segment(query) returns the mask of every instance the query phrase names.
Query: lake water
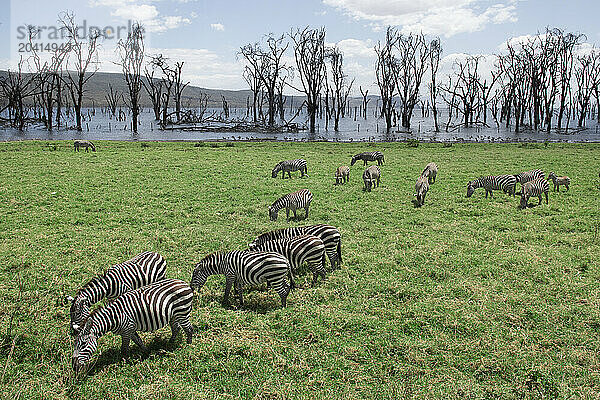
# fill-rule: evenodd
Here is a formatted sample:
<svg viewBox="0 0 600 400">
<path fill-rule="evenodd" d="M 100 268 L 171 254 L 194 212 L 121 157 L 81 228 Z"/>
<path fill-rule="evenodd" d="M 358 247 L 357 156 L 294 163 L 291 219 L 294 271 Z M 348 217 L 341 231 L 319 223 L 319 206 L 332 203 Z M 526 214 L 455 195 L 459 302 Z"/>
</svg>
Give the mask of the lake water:
<svg viewBox="0 0 600 400">
<path fill-rule="evenodd" d="M 564 134 L 529 131 L 515 133 L 513 128 L 496 127 L 491 117 L 491 127 L 458 128 L 448 132 L 443 132 L 448 113 L 441 111 L 439 119 L 441 132 L 433 132 L 433 118 L 423 118 L 420 110 L 416 110 L 412 122 L 412 132 L 399 132 L 396 126 L 390 134 L 385 133 L 385 121 L 373 116 L 373 111 L 369 111 L 368 119 L 348 117 L 341 119 L 339 132 L 333 131 L 333 119 L 327 128 L 324 119 L 317 120 L 318 132 L 311 134 L 306 130 L 295 133 L 227 132 L 203 132 L 183 130 L 159 130 L 150 109 L 145 108 L 140 115 L 140 126 L 136 135 L 131 132 L 131 123 L 127 115 L 127 121 L 119 121 L 112 119 L 100 109 L 84 109 L 85 119 L 82 132 L 62 129 L 49 132 L 42 127 L 29 126 L 24 132 L 9 128 L 0 128 L 0 141 L 31 140 L 70 140 L 77 139 L 139 141 L 183 141 L 228 140 L 327 141 L 349 142 L 354 141 L 401 141 L 411 139 L 440 142 L 453 141 L 482 142 L 546 141 L 553 142 L 600 142 L 600 126 L 594 121 L 586 121 L 589 129 L 573 134 Z M 245 109 L 234 109 L 231 113 L 231 118 L 243 118 L 247 115 Z M 293 121 L 302 124 L 306 122 L 306 114 L 302 113 Z M 570 121 L 570 128 L 576 127 L 576 121 Z M 219 112 L 221 110 L 208 110 L 208 113 Z M 73 121 L 69 119 L 69 125 L 74 125 Z"/>
</svg>

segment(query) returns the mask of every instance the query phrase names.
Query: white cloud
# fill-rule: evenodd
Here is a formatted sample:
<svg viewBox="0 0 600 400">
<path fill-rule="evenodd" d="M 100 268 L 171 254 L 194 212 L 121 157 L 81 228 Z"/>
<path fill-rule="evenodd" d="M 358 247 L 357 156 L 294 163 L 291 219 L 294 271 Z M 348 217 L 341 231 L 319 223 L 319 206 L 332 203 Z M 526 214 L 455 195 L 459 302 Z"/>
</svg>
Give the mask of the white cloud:
<svg viewBox="0 0 600 400">
<path fill-rule="evenodd" d="M 497 24 L 516 21 L 514 0 L 489 6 L 481 12 L 476 0 L 372 0 L 368 1 L 358 0 L 323 0 L 324 4 L 337 8 L 355 19 L 369 21 L 374 30 L 379 30 L 386 25 L 401 26 L 401 31 L 405 33 L 412 32 L 420 32 L 448 37 L 464 32 L 474 32 L 482 30 L 488 23 Z"/>
<path fill-rule="evenodd" d="M 126 20 L 139 21 L 148 32 L 155 32 L 159 33 L 185 25 L 190 24 L 191 20 L 182 16 L 161 16 L 158 8 L 154 5 L 147 4 L 139 0 L 91 0 L 90 5 L 95 7 L 100 6 L 111 8 L 111 15 Z"/>
<path fill-rule="evenodd" d="M 336 43 L 339 48 L 343 53 L 344 57 L 349 58 L 375 58 L 374 43 L 370 40 L 362 40 L 349 38 L 340 41 Z"/>
<path fill-rule="evenodd" d="M 220 31 L 224 31 L 225 29 L 224 25 L 220 23 L 214 23 L 210 25 L 213 30 Z"/>
</svg>

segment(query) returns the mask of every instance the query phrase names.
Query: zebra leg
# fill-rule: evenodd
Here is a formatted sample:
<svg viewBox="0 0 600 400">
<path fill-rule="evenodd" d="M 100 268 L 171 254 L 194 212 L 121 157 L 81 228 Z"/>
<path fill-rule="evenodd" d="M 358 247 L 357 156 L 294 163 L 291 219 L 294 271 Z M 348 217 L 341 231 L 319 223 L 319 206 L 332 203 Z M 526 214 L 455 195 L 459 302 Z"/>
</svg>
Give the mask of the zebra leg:
<svg viewBox="0 0 600 400">
<path fill-rule="evenodd" d="M 309 206 L 308 204 L 305 208 L 305 218 L 303 219 L 307 219 L 309 215 Z"/>
<path fill-rule="evenodd" d="M 538 205 L 541 205 L 542 203 L 542 195 L 541 194 L 538 196 L 539 200 Z"/>
<path fill-rule="evenodd" d="M 192 337 L 194 332 L 194 328 L 190 322 L 189 319 L 189 314 L 185 315 L 178 321 L 178 325 L 181 326 L 186 334 L 186 342 L 189 344 L 193 343 L 192 342 Z"/>
<path fill-rule="evenodd" d="M 233 276 L 227 276 L 226 279 L 226 284 L 223 302 L 224 305 L 227 306 L 229 305 L 229 297 L 231 290 L 233 284 L 235 279 Z"/>
<path fill-rule="evenodd" d="M 175 342 L 177 334 L 178 334 L 180 330 L 180 326 L 176 320 L 174 319 L 173 319 L 170 324 L 172 334 L 170 339 L 169 342 L 171 344 Z"/>
<path fill-rule="evenodd" d="M 286 220 L 288 221 L 290 220 L 289 215 L 289 209 L 290 208 L 286 207 Z"/>
<path fill-rule="evenodd" d="M 290 286 L 286 283 L 284 279 L 281 279 L 281 281 L 276 283 L 274 282 L 273 286 L 278 293 L 281 299 L 281 301 L 282 307 L 286 307 L 286 303 L 287 297 L 290 291 Z"/>
<path fill-rule="evenodd" d="M 240 280 L 236 280 L 235 285 L 236 289 L 238 293 L 239 306 L 242 307 L 243 305 L 243 293 L 242 286 Z"/>
<path fill-rule="evenodd" d="M 545 192 L 546 204 L 548 205 L 549 203 L 548 194 L 549 193 Z M 541 200 L 541 197 L 540 198 Z"/>
<path fill-rule="evenodd" d="M 121 355 L 124 359 L 128 354 L 129 352 L 130 334 L 129 332 L 121 334 L 123 335 L 122 336 Z"/>
<path fill-rule="evenodd" d="M 135 344 L 145 353 L 149 350 L 147 348 L 144 344 L 142 340 L 137 332 L 134 332 L 131 337 Z"/>
</svg>

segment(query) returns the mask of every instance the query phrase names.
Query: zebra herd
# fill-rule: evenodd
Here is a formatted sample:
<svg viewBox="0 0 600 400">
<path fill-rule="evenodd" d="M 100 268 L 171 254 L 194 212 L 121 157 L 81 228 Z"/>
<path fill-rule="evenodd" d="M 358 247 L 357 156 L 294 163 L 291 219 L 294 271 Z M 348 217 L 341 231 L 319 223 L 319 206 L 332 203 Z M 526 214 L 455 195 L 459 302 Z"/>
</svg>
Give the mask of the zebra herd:
<svg viewBox="0 0 600 400">
<path fill-rule="evenodd" d="M 467 197 L 471 197 L 477 188 L 484 188 L 486 192 L 486 197 L 493 197 L 493 190 L 501 190 L 505 193 L 514 197 L 518 193 L 520 196 L 520 206 L 522 209 L 527 208 L 530 197 L 538 197 L 539 201 L 538 205 L 542 205 L 542 195 L 544 195 L 547 205 L 549 202 L 549 180 L 553 181 L 555 191 L 560 191 L 560 185 L 565 186 L 568 192 L 571 178 L 564 176 L 558 177 L 553 171 L 546 178 L 544 173 L 540 168 L 512 175 L 500 175 L 481 177 L 467 183 Z M 521 190 L 516 193 L 516 187 L 517 183 L 521 184 Z"/>
<path fill-rule="evenodd" d="M 109 332 L 120 335 L 122 339 L 121 354 L 126 357 L 131 339 L 143 352 L 148 350 L 137 332 L 150 332 L 169 325 L 172 331 L 170 342 L 174 342 L 181 328 L 185 332 L 187 344 L 191 343 L 194 329 L 190 321 L 194 291 L 200 291 L 210 275 L 225 275 L 225 291 L 222 304 L 228 306 L 232 287 L 240 305 L 243 306 L 243 287 L 265 284 L 280 295 L 282 308 L 286 306 L 290 290 L 295 287 L 294 277 L 305 262 L 313 273 L 312 286 L 316 285 L 318 276 L 326 277 L 325 264 L 328 257 L 333 272 L 342 262 L 340 231 L 332 225 L 320 224 L 316 225 L 286 228 L 261 234 L 248 245 L 248 249 L 214 253 L 206 256 L 194 266 L 190 284 L 180 280 L 166 278 L 166 261 L 160 254 L 153 252 L 144 252 L 124 262 L 108 268 L 103 275 L 94 277 L 79 290 L 75 297 L 68 296 L 64 299 L 70 306 L 70 332 L 75 338 L 73 346 L 72 367 L 76 374 L 86 370 L 98 346 L 98 339 Z M 91 307 L 104 299 L 115 299 L 104 306 L 100 306 L 90 312 Z"/>
</svg>

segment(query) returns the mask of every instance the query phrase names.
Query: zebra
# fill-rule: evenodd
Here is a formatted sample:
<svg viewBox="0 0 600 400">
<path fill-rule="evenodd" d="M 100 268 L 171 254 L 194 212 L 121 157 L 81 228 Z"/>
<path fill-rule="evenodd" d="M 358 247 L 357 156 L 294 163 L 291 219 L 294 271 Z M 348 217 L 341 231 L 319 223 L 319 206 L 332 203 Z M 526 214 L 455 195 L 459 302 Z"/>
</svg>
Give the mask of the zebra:
<svg viewBox="0 0 600 400">
<path fill-rule="evenodd" d="M 145 353 L 147 349 L 137 332 L 142 331 L 154 331 L 170 324 L 172 335 L 169 342 L 173 343 L 181 327 L 185 331 L 188 345 L 192 340 L 193 328 L 189 320 L 190 313 L 192 308 L 193 291 L 187 283 L 176 279 L 165 279 L 123 294 L 115 300 L 104 307 L 99 308 L 93 311 L 79 334 L 75 339 L 72 366 L 74 371 L 79 372 L 83 370 L 89 362 L 98 345 L 98 339 L 109 332 L 121 335 L 122 339 L 121 353 L 124 357 L 128 352 L 131 338 Z"/>
<path fill-rule="evenodd" d="M 286 300 L 290 290 L 290 286 L 285 279 L 288 275 L 291 267 L 287 259 L 283 255 L 272 252 L 233 251 L 225 253 L 214 253 L 207 256 L 196 265 L 192 274 L 191 286 L 194 290 L 201 289 L 210 275 L 223 274 L 226 279 L 226 284 L 223 303 L 229 305 L 229 295 L 233 284 L 235 284 L 240 306 L 243 306 L 242 289 L 244 285 L 257 285 L 265 282 L 278 293 L 281 299 L 282 307 L 286 307 Z"/>
<path fill-rule="evenodd" d="M 95 145 L 91 142 L 87 140 L 75 140 L 74 143 L 74 151 L 79 151 L 80 146 L 81 147 L 85 148 L 85 151 L 88 152 L 89 147 L 94 153 L 96 150 Z"/>
<path fill-rule="evenodd" d="M 381 171 L 378 166 L 374 165 L 369 167 L 363 172 L 364 190 L 370 192 L 373 187 L 378 187 L 380 183 Z"/>
<path fill-rule="evenodd" d="M 254 247 L 251 251 L 274 252 L 283 255 L 287 258 L 291 267 L 290 282 L 294 287 L 293 280 L 293 274 L 298 271 L 306 261 L 313 274 L 312 286 L 316 284 L 319 274 L 324 280 L 326 276 L 324 267 L 325 263 L 325 246 L 323 242 L 319 237 L 312 235 L 302 235 L 296 237 L 267 241 Z"/>
<path fill-rule="evenodd" d="M 287 171 L 289 179 L 291 176 L 291 172 L 300 171 L 301 177 L 308 176 L 307 169 L 307 161 L 303 159 L 296 159 L 294 160 L 280 161 L 273 169 L 272 172 L 272 177 L 275 178 L 277 177 L 279 171 L 282 171 L 282 179 L 285 179 L 285 174 Z"/>
<path fill-rule="evenodd" d="M 554 185 L 554 191 L 560 191 L 560 186 L 563 185 L 565 186 L 567 191 L 569 190 L 570 182 L 570 178 L 566 176 L 558 177 L 557 176 L 554 172 L 550 172 L 548 176 L 547 180 L 552 180 Z"/>
<path fill-rule="evenodd" d="M 291 209 L 293 211 L 295 220 L 297 217 L 297 209 L 305 208 L 305 215 L 304 219 L 307 219 L 309 214 L 309 207 L 314 195 L 307 189 L 301 189 L 301 190 L 285 195 L 276 200 L 269 208 L 269 216 L 272 221 L 276 221 L 279 211 L 284 208 L 286 209 L 286 217 L 289 222 L 290 218 L 289 214 Z"/>
<path fill-rule="evenodd" d="M 306 226 L 292 227 L 276 230 L 261 234 L 251 243 L 247 246 L 251 249 L 267 241 L 288 238 L 304 235 L 313 235 L 319 237 L 323 242 L 325 246 L 325 250 L 331 264 L 332 270 L 334 270 L 342 263 L 341 239 L 341 235 L 338 229 L 334 226 L 321 224 Z"/>
<path fill-rule="evenodd" d="M 431 184 L 435 183 L 436 178 L 438 170 L 438 169 L 437 165 L 433 162 L 432 162 L 428 164 L 427 165 L 420 176 L 424 176 L 428 177 L 429 184 Z"/>
<path fill-rule="evenodd" d="M 533 180 L 525 183 L 522 187 L 521 192 L 521 198 L 520 205 L 523 209 L 527 207 L 529 198 L 536 195 L 539 199 L 538 205 L 541 205 L 542 201 L 542 192 L 545 196 L 547 205 L 549 201 L 548 197 L 549 187 L 548 181 L 542 177 Z"/>
<path fill-rule="evenodd" d="M 489 193 L 493 199 L 493 190 L 500 190 L 510 195 L 515 196 L 515 189 L 517 178 L 513 175 L 500 175 L 498 176 L 491 176 L 481 177 L 469 182 L 467 185 L 467 197 L 471 197 L 475 190 L 475 189 L 483 187 L 486 191 L 486 199 Z"/>
<path fill-rule="evenodd" d="M 341 184 L 345 183 L 349 181 L 350 168 L 347 166 L 341 166 L 337 168 L 335 175 L 336 180 L 336 184 Z"/>
<path fill-rule="evenodd" d="M 545 176 L 544 172 L 540 169 L 534 169 L 536 170 L 532 170 L 524 172 L 514 175 L 517 180 L 517 182 L 521 184 L 522 185 L 527 182 L 540 178 L 544 178 Z"/>
<path fill-rule="evenodd" d="M 428 176 L 421 175 L 417 180 L 416 183 L 415 188 L 415 192 L 414 196 L 416 196 L 417 206 L 421 207 L 424 203 L 426 195 L 429 189 L 429 183 Z"/>
<path fill-rule="evenodd" d="M 106 270 L 104 274 L 93 278 L 78 291 L 75 297 L 69 296 L 65 297 L 66 303 L 70 303 L 71 331 L 72 336 L 78 334 L 90 314 L 90 307 L 105 298 L 112 299 L 128 291 L 165 279 L 166 265 L 165 259 L 159 254 L 154 252 L 144 252 L 122 263 L 114 265 Z"/>
<path fill-rule="evenodd" d="M 357 154 L 353 156 L 351 162 L 351 166 L 353 166 L 357 160 L 363 160 L 364 162 L 364 166 L 366 166 L 368 161 L 377 161 L 378 165 L 381 166 L 384 162 L 384 156 L 382 152 L 378 151 L 373 151 L 375 152 L 365 152 Z"/>
</svg>

